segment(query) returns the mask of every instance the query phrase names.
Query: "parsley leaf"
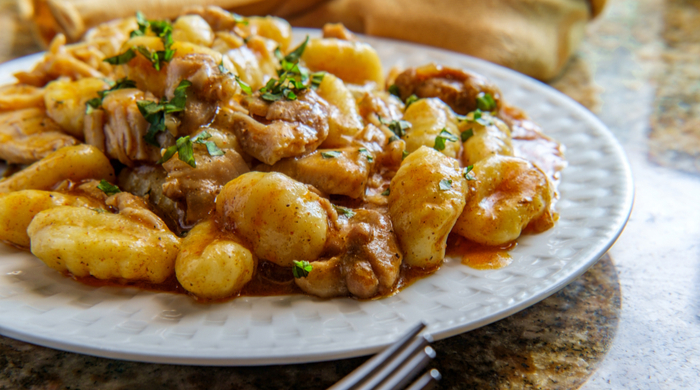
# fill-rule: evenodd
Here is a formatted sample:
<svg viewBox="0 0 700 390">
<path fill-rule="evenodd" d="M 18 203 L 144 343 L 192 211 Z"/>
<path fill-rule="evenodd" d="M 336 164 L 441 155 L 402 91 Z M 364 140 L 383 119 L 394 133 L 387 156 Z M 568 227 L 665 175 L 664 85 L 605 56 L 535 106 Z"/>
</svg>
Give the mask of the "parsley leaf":
<svg viewBox="0 0 700 390">
<path fill-rule="evenodd" d="M 223 57 L 222 59 L 219 65 L 218 64 L 218 69 L 222 74 L 226 75 L 231 73 L 229 70 L 224 67 L 223 62 Z"/>
<path fill-rule="evenodd" d="M 388 188 L 380 194 L 383 196 L 389 196 L 390 194 L 390 188 Z"/>
<path fill-rule="evenodd" d="M 92 98 L 86 102 L 86 107 L 85 114 L 87 115 L 91 114 L 94 110 L 99 108 L 101 106 L 102 100 L 101 98 Z"/>
<path fill-rule="evenodd" d="M 409 154 L 410 153 L 406 150 L 403 150 L 402 155 L 402 162 Z"/>
<path fill-rule="evenodd" d="M 347 217 L 348 219 L 353 217 L 356 213 L 352 210 L 348 208 L 340 206 L 334 205 L 332 205 L 333 207 L 338 213 L 340 215 Z"/>
<path fill-rule="evenodd" d="M 249 23 L 247 19 L 240 15 L 235 13 L 231 12 L 232 17 L 233 17 L 236 24 L 248 25 Z"/>
<path fill-rule="evenodd" d="M 395 83 L 388 88 L 388 92 L 393 95 L 401 99 L 400 96 L 400 91 L 397 85 Z"/>
<path fill-rule="evenodd" d="M 398 136 L 394 135 L 393 135 L 389 138 L 388 143 L 389 144 L 393 142 L 398 141 L 401 139 Z"/>
<path fill-rule="evenodd" d="M 104 192 L 106 195 L 110 196 L 121 192 L 121 190 L 117 186 L 110 183 L 104 179 L 102 179 L 98 185 L 97 188 Z"/>
<path fill-rule="evenodd" d="M 410 122 L 403 120 L 398 120 L 400 121 L 393 120 L 389 122 L 385 122 L 381 117 L 378 117 L 380 122 L 385 125 L 398 137 L 402 137 L 406 135 L 406 130 L 411 128 L 413 126 Z"/>
<path fill-rule="evenodd" d="M 288 54 L 284 57 L 284 60 L 291 63 L 297 63 L 302 55 L 307 45 L 309 40 L 309 36 L 307 34 L 305 41 L 299 46 L 294 50 Z"/>
<path fill-rule="evenodd" d="M 264 87 L 260 89 L 262 99 L 271 102 L 275 102 L 282 99 L 293 100 L 297 100 L 297 94 L 310 87 L 306 84 L 309 80 L 309 75 L 308 70 L 299 66 L 298 62 L 305 49 L 309 39 L 308 35 L 304 42 L 292 52 L 283 57 L 278 47 L 275 51 L 275 56 L 280 60 L 280 68 L 277 72 L 279 79 L 270 79 Z M 311 87 L 318 87 L 323 80 L 324 72 L 318 72 L 313 74 L 311 81 Z"/>
<path fill-rule="evenodd" d="M 434 149 L 440 151 L 444 150 L 445 148 L 445 142 L 447 141 L 451 142 L 455 142 L 459 139 L 454 135 L 452 134 L 444 128 L 440 133 L 435 139 Z"/>
<path fill-rule="evenodd" d="M 405 104 L 405 108 L 407 109 L 408 107 L 419 99 L 415 94 L 413 94 L 407 98 Z"/>
<path fill-rule="evenodd" d="M 249 95 L 253 94 L 252 93 L 252 89 L 248 84 L 243 81 L 237 76 L 235 76 L 235 79 L 238 84 L 243 92 Z"/>
<path fill-rule="evenodd" d="M 469 129 L 460 133 L 462 134 L 460 135 L 462 143 L 463 142 L 465 142 L 474 135 L 473 129 Z"/>
<path fill-rule="evenodd" d="M 370 163 L 374 161 L 374 158 L 370 152 L 365 148 L 360 148 L 358 151 L 366 156 L 368 162 L 370 162 Z"/>
<path fill-rule="evenodd" d="M 122 65 L 127 63 L 135 57 L 136 57 L 136 54 L 132 48 L 128 48 L 125 52 L 112 57 L 106 58 L 102 61 L 108 63 L 112 65 Z"/>
<path fill-rule="evenodd" d="M 313 266 L 307 261 L 297 261 L 293 261 L 294 265 L 292 270 L 294 278 L 306 278 L 313 269 Z"/>
<path fill-rule="evenodd" d="M 138 27 L 138 29 L 133 31 L 130 33 L 130 37 L 143 36 L 145 36 L 147 28 L 149 27 L 149 23 L 142 12 L 138 11 L 136 12 L 136 16 Z"/>
<path fill-rule="evenodd" d="M 343 154 L 339 151 L 329 151 L 327 152 L 321 152 L 322 157 L 326 159 L 331 158 L 335 158 L 342 155 Z"/>
<path fill-rule="evenodd" d="M 319 71 L 321 72 L 316 72 L 312 74 L 311 79 L 311 84 L 313 89 L 317 89 L 319 87 L 323 80 L 326 73 L 325 71 Z"/>
<path fill-rule="evenodd" d="M 489 112 L 495 110 L 496 106 L 496 102 L 491 95 L 487 93 L 482 92 L 477 95 L 476 100 L 478 109 Z"/>
<path fill-rule="evenodd" d="M 442 191 L 446 191 L 452 188 L 452 180 L 446 179 L 441 179 L 439 183 L 439 189 Z"/>
<path fill-rule="evenodd" d="M 185 136 L 178 139 L 175 145 L 168 147 L 162 157 L 157 162 L 157 164 L 162 164 L 168 161 L 177 151 L 179 159 L 194 168 L 196 168 L 196 162 L 193 153 L 193 144 L 196 143 L 205 145 L 209 154 L 212 156 L 219 156 L 224 155 L 223 151 L 217 147 L 215 143 L 206 140 L 212 136 L 206 130 L 193 137 Z"/>
<path fill-rule="evenodd" d="M 178 112 L 184 110 L 186 101 L 186 89 L 191 86 L 191 82 L 187 80 L 182 80 L 176 88 L 174 92 L 174 96 L 171 101 L 163 100 L 159 103 L 146 100 L 141 100 L 136 102 L 138 108 L 144 118 L 150 125 L 147 133 L 144 137 L 148 143 L 155 146 L 159 146 L 155 138 L 159 132 L 165 131 L 165 115 L 171 113 Z"/>
<path fill-rule="evenodd" d="M 471 181 L 476 180 L 470 173 L 473 169 L 473 165 L 471 165 L 466 167 L 463 173 L 463 177 L 464 176 L 466 180 Z"/>
</svg>

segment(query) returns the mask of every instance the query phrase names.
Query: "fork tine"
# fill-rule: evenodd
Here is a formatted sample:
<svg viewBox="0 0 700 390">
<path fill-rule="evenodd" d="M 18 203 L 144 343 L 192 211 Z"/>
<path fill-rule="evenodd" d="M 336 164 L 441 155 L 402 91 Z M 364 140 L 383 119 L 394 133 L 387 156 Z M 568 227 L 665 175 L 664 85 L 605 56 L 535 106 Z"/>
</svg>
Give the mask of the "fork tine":
<svg viewBox="0 0 700 390">
<path fill-rule="evenodd" d="M 359 390 L 373 390 L 381 383 L 391 376 L 418 352 L 426 348 L 431 340 L 429 336 L 415 336 L 407 346 L 389 358 L 381 368 L 366 378 L 354 389 Z M 409 380 L 414 378 L 414 374 Z M 417 376 L 418 372 L 415 373 Z"/>
<path fill-rule="evenodd" d="M 428 390 L 433 388 L 436 383 L 442 379 L 440 372 L 436 369 L 432 369 L 425 373 L 408 387 L 404 390 Z"/>
<path fill-rule="evenodd" d="M 403 388 L 425 368 L 431 360 L 435 357 L 436 353 L 433 348 L 429 346 L 424 346 L 418 353 L 414 354 L 398 368 L 393 371 L 390 376 L 383 381 L 376 389 L 381 390 L 398 390 Z"/>
<path fill-rule="evenodd" d="M 418 335 L 427 325 L 421 322 L 410 329 L 395 343 L 373 357 L 357 368 L 341 380 L 329 388 L 329 390 L 344 390 L 357 389 L 357 385 L 366 380 L 365 379 L 379 371 L 393 356 L 397 354 L 407 346 L 416 335 Z"/>
</svg>

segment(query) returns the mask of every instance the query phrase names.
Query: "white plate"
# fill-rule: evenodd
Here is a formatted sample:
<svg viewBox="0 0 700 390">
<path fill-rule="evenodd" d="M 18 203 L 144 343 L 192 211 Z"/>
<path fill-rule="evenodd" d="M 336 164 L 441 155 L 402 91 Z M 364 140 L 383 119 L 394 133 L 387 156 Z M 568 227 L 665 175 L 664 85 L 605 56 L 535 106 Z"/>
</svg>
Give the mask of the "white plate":
<svg viewBox="0 0 700 390">
<path fill-rule="evenodd" d="M 90 287 L 61 276 L 30 255 L 0 244 L 0 334 L 59 349 L 107 357 L 152 362 L 206 365 L 250 365 L 309 362 L 369 354 L 392 342 L 406 329 L 421 320 L 429 324 L 428 332 L 439 339 L 474 329 L 508 316 L 545 298 L 563 287 L 590 267 L 609 249 L 621 232 L 628 218 L 633 202 L 633 186 L 629 167 L 621 147 L 602 123 L 587 110 L 562 94 L 543 84 L 507 69 L 456 53 L 390 40 L 366 38 L 380 53 L 385 67 L 419 65 L 431 62 L 473 70 L 486 76 L 500 87 L 506 100 L 522 108 L 551 135 L 566 145 L 569 164 L 561 183 L 560 220 L 554 228 L 542 234 L 522 237 L 512 253 L 513 263 L 504 269 L 480 271 L 462 265 L 458 259 L 448 260 L 437 273 L 412 285 L 393 297 L 372 301 L 345 299 L 322 300 L 307 296 L 245 297 L 219 304 L 198 304 L 186 295 L 140 291 L 134 288 Z M 39 57 L 31 56 L 0 65 L 0 82 L 13 80 L 7 75 L 11 70 L 28 69 Z M 297 40 L 306 33 L 318 34 L 309 30 L 296 31 Z"/>
</svg>

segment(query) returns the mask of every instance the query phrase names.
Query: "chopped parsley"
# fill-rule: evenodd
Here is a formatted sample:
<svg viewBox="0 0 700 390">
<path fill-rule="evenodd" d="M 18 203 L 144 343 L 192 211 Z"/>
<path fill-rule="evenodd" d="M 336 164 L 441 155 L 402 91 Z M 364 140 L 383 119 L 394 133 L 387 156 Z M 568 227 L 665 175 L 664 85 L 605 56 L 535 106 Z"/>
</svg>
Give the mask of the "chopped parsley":
<svg viewBox="0 0 700 390">
<path fill-rule="evenodd" d="M 113 83 L 109 89 L 97 92 L 98 96 L 97 98 L 92 98 L 86 102 L 86 114 L 90 114 L 94 109 L 98 109 L 102 104 L 104 97 L 111 92 L 117 90 L 121 89 L 136 88 L 136 83 L 132 80 L 126 78 L 122 78 Z"/>
<path fill-rule="evenodd" d="M 384 121 L 379 115 L 379 122 L 387 126 L 397 137 L 402 137 L 406 134 L 406 130 L 410 129 L 413 125 L 409 122 L 404 120 L 393 120 L 389 122 Z"/>
<path fill-rule="evenodd" d="M 293 261 L 294 265 L 292 270 L 294 278 L 306 278 L 313 269 L 313 266 L 307 261 L 297 261 Z"/>
<path fill-rule="evenodd" d="M 470 174 L 473 169 L 473 165 L 470 165 L 466 167 L 463 173 L 464 178 L 469 181 L 477 180 Z"/>
<path fill-rule="evenodd" d="M 467 117 L 461 117 L 460 120 L 470 122 L 475 122 L 483 126 L 488 126 L 493 124 L 491 118 L 491 117 L 488 113 L 484 113 L 481 109 L 477 108 L 476 110 L 472 112 L 472 118 Z"/>
<path fill-rule="evenodd" d="M 218 66 L 218 69 L 222 74 L 226 75 L 231 73 L 229 70 L 224 67 L 223 62 L 223 57 L 222 59 Z"/>
<path fill-rule="evenodd" d="M 335 158 L 340 156 L 343 154 L 339 151 L 330 151 L 326 152 L 321 152 L 321 156 L 325 159 Z"/>
<path fill-rule="evenodd" d="M 249 95 L 253 94 L 252 93 L 252 89 L 247 83 L 243 81 L 237 76 L 235 76 L 235 79 L 238 84 L 243 92 Z"/>
<path fill-rule="evenodd" d="M 121 65 L 127 63 L 136 56 L 136 52 L 138 52 L 151 62 L 154 68 L 159 72 L 164 62 L 171 62 L 176 50 L 170 49 L 174 42 L 172 37 L 173 29 L 169 21 L 147 20 L 141 11 L 136 13 L 138 29 L 131 32 L 130 37 L 146 36 L 148 28 L 163 41 L 164 50 L 152 51 L 144 46 L 138 46 L 135 51 L 134 48 L 129 48 L 124 53 L 102 60 L 113 65 Z"/>
<path fill-rule="evenodd" d="M 340 206 L 334 205 L 333 204 L 333 208 L 339 213 L 337 214 L 347 217 L 348 219 L 353 217 L 356 213 L 352 210 L 348 208 Z"/>
<path fill-rule="evenodd" d="M 389 138 L 388 143 L 389 144 L 393 142 L 398 141 L 401 139 L 398 136 L 394 135 L 393 135 Z"/>
<path fill-rule="evenodd" d="M 104 192 L 106 195 L 110 196 L 121 192 L 121 190 L 117 186 L 110 183 L 104 179 L 103 178 L 97 186 L 97 188 Z"/>
<path fill-rule="evenodd" d="M 325 71 L 318 71 L 320 72 L 316 72 L 311 75 L 311 84 L 313 89 L 317 89 L 320 85 L 322 82 L 326 73 Z"/>
<path fill-rule="evenodd" d="M 444 128 L 442 130 L 435 139 L 434 148 L 436 150 L 441 151 L 445 149 L 445 143 L 446 141 L 453 142 L 457 142 L 458 138 L 454 135 L 452 134 Z"/>
<path fill-rule="evenodd" d="M 388 88 L 388 92 L 393 95 L 400 99 L 400 91 L 397 85 L 395 83 Z"/>
<path fill-rule="evenodd" d="M 222 150 L 218 148 L 214 142 L 206 140 L 212 136 L 207 131 L 203 131 L 194 137 L 185 136 L 178 139 L 175 145 L 168 147 L 162 157 L 157 162 L 157 164 L 161 164 L 169 160 L 177 151 L 179 159 L 194 168 L 196 168 L 196 162 L 193 153 L 193 143 L 202 144 L 206 146 L 209 155 L 214 156 L 220 156 L 224 154 Z"/>
<path fill-rule="evenodd" d="M 462 134 L 460 135 L 462 143 L 463 142 L 465 142 L 474 135 L 473 129 L 469 129 L 460 133 Z"/>
<path fill-rule="evenodd" d="M 183 111 L 185 107 L 186 99 L 186 89 L 193 84 L 187 80 L 182 80 L 176 88 L 174 92 L 174 96 L 171 101 L 163 100 L 158 103 L 147 100 L 141 100 L 136 102 L 138 109 L 146 120 L 150 125 L 147 133 L 144 137 L 148 143 L 155 146 L 159 146 L 155 138 L 159 132 L 165 131 L 165 115 L 171 113 Z"/>
<path fill-rule="evenodd" d="M 478 109 L 489 112 L 496 110 L 496 103 L 492 96 L 487 93 L 482 92 L 477 95 L 476 100 Z"/>
<path fill-rule="evenodd" d="M 442 179 L 439 183 L 439 189 L 442 191 L 446 191 L 451 189 L 452 187 L 452 180 L 446 179 Z"/>
<path fill-rule="evenodd" d="M 403 150 L 402 155 L 402 162 L 409 154 L 410 153 L 406 150 Z"/>
<path fill-rule="evenodd" d="M 407 98 L 405 102 L 405 108 L 407 109 L 408 107 L 419 99 L 415 94 L 413 94 Z"/>
<path fill-rule="evenodd" d="M 278 79 L 270 79 L 265 86 L 260 89 L 262 99 L 271 102 L 275 102 L 282 99 L 291 100 L 296 100 L 299 93 L 309 88 L 309 73 L 306 68 L 300 67 L 298 63 L 309 41 L 309 36 L 307 36 L 304 42 L 294 50 L 285 56 L 283 56 L 279 48 L 275 49 L 275 55 L 280 62 L 280 69 L 277 71 Z M 325 73 L 321 72 L 317 72 L 312 75 L 310 83 L 312 87 L 318 87 L 322 81 Z"/>
<path fill-rule="evenodd" d="M 390 194 L 390 187 L 388 188 L 380 194 L 383 196 L 389 196 Z"/>
<path fill-rule="evenodd" d="M 248 25 L 249 23 L 247 19 L 240 15 L 235 13 L 231 12 L 231 14 L 236 24 Z"/>
<path fill-rule="evenodd" d="M 370 152 L 365 148 L 360 148 L 358 151 L 366 156 L 368 162 L 370 162 L 370 163 L 374 161 L 374 158 Z"/>
</svg>

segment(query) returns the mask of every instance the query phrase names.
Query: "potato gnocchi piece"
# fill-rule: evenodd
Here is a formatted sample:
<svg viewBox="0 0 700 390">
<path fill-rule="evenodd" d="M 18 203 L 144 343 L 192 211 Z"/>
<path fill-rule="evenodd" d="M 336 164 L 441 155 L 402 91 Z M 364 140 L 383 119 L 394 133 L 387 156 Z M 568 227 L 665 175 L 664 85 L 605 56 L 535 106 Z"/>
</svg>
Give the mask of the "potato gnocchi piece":
<svg viewBox="0 0 700 390">
<path fill-rule="evenodd" d="M 353 139 L 362 131 L 363 127 L 362 119 L 358 112 L 356 103 L 352 94 L 341 80 L 335 76 L 327 73 L 324 76 L 322 81 L 316 91 L 320 97 L 329 103 L 328 116 L 329 128 L 329 132 L 328 136 L 321 146 L 324 148 L 342 147 L 351 144 Z"/>
<path fill-rule="evenodd" d="M 248 25 L 240 25 L 240 27 L 243 31 L 247 31 L 249 35 L 257 35 L 274 41 L 278 43 L 281 51 L 286 52 L 292 40 L 292 31 L 291 26 L 286 20 L 271 16 L 254 16 L 246 18 Z"/>
<path fill-rule="evenodd" d="M 208 47 L 212 45 L 214 38 L 214 33 L 208 23 L 199 15 L 184 15 L 177 18 L 177 19 L 173 24 L 173 31 L 172 36 L 175 41 L 187 42 Z"/>
<path fill-rule="evenodd" d="M 528 161 L 519 158 L 496 155 L 475 163 L 472 174 L 477 180 L 468 182 L 473 190 L 462 213 L 454 227 L 455 232 L 475 242 L 486 245 L 501 245 L 517 239 L 523 230 L 530 222 L 540 219 L 543 215 L 551 221 L 552 217 L 549 207 L 552 199 L 553 190 L 546 175 L 538 168 Z"/>
<path fill-rule="evenodd" d="M 0 193 L 29 189 L 39 189 L 46 190 L 51 188 L 58 183 L 65 180 L 69 180 L 77 183 L 90 179 L 114 181 L 114 171 L 109 161 L 102 152 L 92 146 L 84 144 L 62 148 L 52 153 L 41 160 L 20 171 L 0 182 Z"/>
<path fill-rule="evenodd" d="M 447 237 L 464 208 L 467 191 L 467 184 L 457 161 L 443 155 L 431 148 L 423 146 L 406 157 L 390 184 L 389 211 L 397 235 L 404 253 L 404 263 L 412 267 L 433 268 L 441 264 L 445 254 Z"/>
<path fill-rule="evenodd" d="M 49 266 L 61 272 L 69 272 L 78 277 L 92 276 L 98 279 L 107 280 L 145 281 L 153 283 L 162 283 L 172 276 L 176 258 L 180 248 L 180 239 L 171 232 L 159 218 L 146 209 L 135 209 L 127 206 L 117 214 L 107 213 L 79 207 L 62 206 L 43 211 L 36 215 L 27 230 L 31 243 L 31 252 Z"/>
<path fill-rule="evenodd" d="M 500 119 L 489 116 L 485 118 L 491 123 L 486 126 L 479 123 L 470 121 L 464 121 L 460 123 L 460 132 L 467 132 L 472 134 L 463 144 L 462 165 L 469 166 L 475 163 L 493 155 L 513 156 L 513 148 L 510 127 Z M 468 117 L 474 117 L 471 112 Z"/>
<path fill-rule="evenodd" d="M 372 82 L 379 86 L 384 86 L 384 77 L 381 62 L 375 49 L 366 43 L 330 38 L 310 39 L 301 58 L 311 71 L 325 71 L 335 75 L 347 83 L 364 84 Z"/>
<path fill-rule="evenodd" d="M 58 124 L 48 117 L 43 109 L 35 108 L 28 108 L 0 113 L 0 159 L 11 163 L 24 164 L 30 164 L 35 162 L 55 151 L 63 147 L 77 144 L 79 141 L 73 137 L 66 134 L 62 131 Z"/>
<path fill-rule="evenodd" d="M 71 206 L 98 209 L 104 209 L 105 205 L 101 202 L 87 197 L 70 195 L 61 193 L 37 190 L 21 190 L 0 195 L 0 240 L 8 242 L 18 246 L 28 248 L 30 244 L 27 228 L 35 216 L 42 211 L 61 206 Z"/>
<path fill-rule="evenodd" d="M 407 108 L 404 115 L 404 119 L 412 124 L 412 127 L 406 130 L 406 135 L 402 138 L 406 143 L 406 150 L 410 153 L 415 151 L 422 146 L 434 147 L 436 139 L 444 129 L 459 139 L 460 134 L 457 123 L 456 117 L 450 108 L 440 100 L 436 98 L 428 98 L 416 101 Z M 460 141 L 454 142 L 446 140 L 444 141 L 445 148 L 440 152 L 449 157 L 457 158 L 461 145 Z"/>
<path fill-rule="evenodd" d="M 294 260 L 316 260 L 324 250 L 329 228 L 327 209 L 331 206 L 322 204 L 324 200 L 309 190 L 307 186 L 279 173 L 249 172 L 238 177 L 227 184 L 216 199 L 216 213 L 226 228 L 233 229 L 243 238 L 249 242 L 256 256 L 284 267 L 292 267 Z"/>
<path fill-rule="evenodd" d="M 109 89 L 109 85 L 103 80 L 95 78 L 84 78 L 75 81 L 65 80 L 57 80 L 50 83 L 46 86 L 44 96 L 46 109 L 48 116 L 58 123 L 63 131 L 79 139 L 84 139 L 84 134 L 83 130 L 84 125 L 86 106 L 87 101 L 98 96 L 98 91 Z"/>
<path fill-rule="evenodd" d="M 253 277 L 257 264 L 257 260 L 253 254 L 239 242 L 231 232 L 220 232 L 215 223 L 209 220 L 199 223 L 191 230 L 183 241 L 181 249 L 175 264 L 175 271 L 178 280 L 185 290 L 200 298 L 217 299 L 229 297 L 239 292 Z"/>
</svg>

